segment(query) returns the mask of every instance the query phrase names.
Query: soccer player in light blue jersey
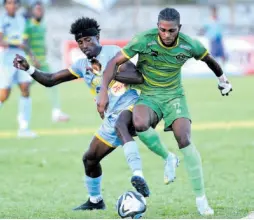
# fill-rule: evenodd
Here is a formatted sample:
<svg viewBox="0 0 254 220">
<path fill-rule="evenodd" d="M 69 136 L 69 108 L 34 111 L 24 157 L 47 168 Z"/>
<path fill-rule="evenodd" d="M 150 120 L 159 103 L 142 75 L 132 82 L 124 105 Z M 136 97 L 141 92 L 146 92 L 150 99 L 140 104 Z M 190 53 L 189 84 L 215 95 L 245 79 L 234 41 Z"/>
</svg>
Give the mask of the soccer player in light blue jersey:
<svg viewBox="0 0 254 220">
<path fill-rule="evenodd" d="M 101 186 L 102 172 L 100 162 L 103 158 L 114 150 L 117 146 L 122 145 L 127 162 L 133 173 L 131 180 L 132 185 L 145 197 L 149 196 L 149 189 L 143 176 L 140 156 L 138 151 L 138 147 L 136 143 L 133 139 L 121 139 L 125 132 L 129 132 L 130 121 L 124 121 L 123 113 L 131 113 L 132 108 L 139 96 L 136 90 L 131 88 L 127 85 L 119 82 L 131 84 L 143 83 L 143 79 L 141 75 L 136 74 L 136 68 L 131 62 L 127 62 L 120 67 L 114 79 L 111 83 L 108 91 L 109 95 L 109 104 L 105 113 L 105 117 L 100 128 L 96 133 L 91 142 L 89 148 L 85 153 L 83 157 L 83 162 L 85 170 L 85 184 L 88 190 L 89 198 L 87 202 L 73 210 L 81 210 L 104 209 L 105 205 L 102 199 L 100 187 Z M 75 35 L 75 39 L 81 51 L 85 54 L 87 58 L 83 58 L 74 63 L 69 69 L 65 69 L 55 73 L 48 74 L 40 71 L 29 65 L 24 57 L 17 55 L 14 61 L 14 66 L 19 69 L 25 70 L 37 81 L 44 86 L 51 87 L 63 82 L 74 80 L 82 77 L 96 98 L 100 90 L 102 76 L 102 72 L 105 68 L 108 61 L 120 51 L 120 47 L 113 45 L 107 45 L 103 46 L 99 43 L 100 29 L 98 23 L 94 19 L 86 18 L 82 18 L 75 21 L 71 27 L 71 33 Z M 170 159 L 165 166 L 165 174 L 169 182 L 173 181 L 175 177 L 175 170 L 176 162 Z M 166 159 L 175 156 L 159 145 L 151 150 L 163 158 L 162 153 L 166 154 Z M 121 72 L 126 73 L 122 78 L 126 77 L 127 79 L 121 81 Z"/>
<path fill-rule="evenodd" d="M 28 74 L 21 70 L 18 70 L 13 67 L 13 60 L 16 54 L 26 55 L 24 51 L 26 48 L 23 37 L 24 32 L 25 28 L 25 20 L 22 16 L 15 14 L 18 8 L 19 0 L 4 0 L 4 5 L 6 10 L 5 13 L 0 16 L 0 46 L 4 48 L 2 56 L 0 62 L 1 69 L 0 74 L 0 109 L 3 104 L 8 98 L 13 84 L 16 83 L 19 85 L 21 91 L 21 95 L 19 103 L 19 107 L 18 118 L 19 127 L 18 136 L 24 138 L 22 137 L 31 138 L 36 137 L 36 134 L 29 129 L 29 123 L 31 115 L 31 101 L 29 88 L 30 84 L 32 78 Z"/>
<path fill-rule="evenodd" d="M 214 5 L 211 9 L 211 17 L 209 21 L 209 22 L 206 23 L 201 31 L 201 33 L 202 33 L 208 38 L 210 46 L 210 52 L 213 57 L 215 57 L 220 64 L 224 64 L 226 60 L 226 57 L 223 42 L 223 31 L 222 26 L 219 20 L 218 15 L 217 7 L 215 6 Z"/>
</svg>

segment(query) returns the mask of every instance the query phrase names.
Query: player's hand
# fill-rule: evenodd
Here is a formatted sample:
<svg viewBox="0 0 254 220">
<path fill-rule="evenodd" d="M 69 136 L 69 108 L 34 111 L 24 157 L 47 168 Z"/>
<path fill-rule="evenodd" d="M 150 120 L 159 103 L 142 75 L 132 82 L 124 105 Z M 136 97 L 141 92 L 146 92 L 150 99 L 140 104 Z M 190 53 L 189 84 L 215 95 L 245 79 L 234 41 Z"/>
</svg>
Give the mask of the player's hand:
<svg viewBox="0 0 254 220">
<path fill-rule="evenodd" d="M 17 54 L 16 55 L 16 56 L 13 61 L 14 68 L 15 67 L 18 69 L 26 71 L 28 70 L 30 66 L 29 65 L 26 59 L 23 57 Z"/>
<path fill-rule="evenodd" d="M 108 95 L 108 93 L 106 89 L 101 89 L 99 95 L 98 94 L 97 105 L 97 110 L 99 113 L 101 118 L 104 119 L 104 112 L 106 111 L 108 104 L 109 100 Z"/>
<path fill-rule="evenodd" d="M 219 82 L 218 84 L 218 88 L 220 91 L 222 96 L 226 95 L 227 97 L 232 90 L 232 85 L 227 81 L 225 82 Z"/>
</svg>

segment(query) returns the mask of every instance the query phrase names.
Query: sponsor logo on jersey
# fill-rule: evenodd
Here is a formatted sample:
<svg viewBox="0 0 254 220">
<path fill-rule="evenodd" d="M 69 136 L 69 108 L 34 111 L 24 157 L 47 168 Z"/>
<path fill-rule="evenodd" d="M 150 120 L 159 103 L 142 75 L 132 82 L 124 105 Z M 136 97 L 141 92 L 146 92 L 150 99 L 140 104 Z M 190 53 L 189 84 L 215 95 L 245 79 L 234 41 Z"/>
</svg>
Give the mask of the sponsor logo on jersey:
<svg viewBox="0 0 254 220">
<path fill-rule="evenodd" d="M 183 49 L 188 50 L 188 51 L 192 49 L 191 48 L 190 46 L 181 44 L 179 47 Z"/>
<path fill-rule="evenodd" d="M 179 61 L 184 61 L 188 60 L 189 57 L 182 53 L 180 53 L 176 55 L 175 58 Z"/>
<path fill-rule="evenodd" d="M 147 46 L 157 45 L 157 43 L 154 39 L 153 41 L 148 43 Z"/>
</svg>

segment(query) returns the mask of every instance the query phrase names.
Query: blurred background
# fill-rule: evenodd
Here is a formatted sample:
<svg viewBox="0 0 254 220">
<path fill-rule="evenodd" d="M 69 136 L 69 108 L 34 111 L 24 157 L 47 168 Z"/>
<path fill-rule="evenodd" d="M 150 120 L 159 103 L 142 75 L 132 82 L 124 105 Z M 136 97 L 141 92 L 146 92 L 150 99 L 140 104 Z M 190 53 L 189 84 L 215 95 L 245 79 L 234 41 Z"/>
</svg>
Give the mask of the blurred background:
<svg viewBox="0 0 254 220">
<path fill-rule="evenodd" d="M 254 168 L 253 164 L 254 146 L 254 105 L 253 101 L 254 69 L 254 0 L 72 0 L 44 0 L 45 7 L 45 17 L 43 21 L 47 29 L 47 59 L 53 72 L 68 67 L 77 59 L 82 56 L 73 37 L 69 32 L 71 23 L 81 16 L 94 17 L 101 26 L 101 43 L 125 45 L 136 33 L 156 27 L 158 12 L 166 7 L 175 7 L 181 13 L 182 32 L 200 40 L 218 60 L 233 86 L 233 91 L 229 97 L 222 97 L 217 88 L 217 80 L 213 73 L 200 61 L 190 60 L 183 67 L 183 81 L 193 121 L 193 139 L 202 157 L 208 199 L 215 211 L 215 218 L 242 218 L 254 209 Z M 36 83 L 32 84 L 31 93 L 33 109 L 31 127 L 40 136 L 33 140 L 17 138 L 17 102 L 20 92 L 15 86 L 9 99 L 0 109 L 0 218 L 80 218 L 118 218 L 114 207 L 116 200 L 121 193 L 131 188 L 129 181 L 130 173 L 121 149 L 116 151 L 102 162 L 104 173 L 102 191 L 108 207 L 107 212 L 74 213 L 70 210 L 88 198 L 82 180 L 84 173 L 81 159 L 84 151 L 88 148 L 91 139 L 101 122 L 92 96 L 82 80 L 58 85 L 61 101 L 61 109 L 71 117 L 67 123 L 53 123 L 50 116 L 51 106 L 48 100 L 47 89 Z M 200 218 L 196 211 L 194 197 L 183 164 L 178 168 L 176 182 L 169 186 L 163 186 L 163 161 L 149 151 L 139 142 L 144 172 L 153 195 L 148 200 L 148 209 L 145 218 Z M 171 151 L 175 152 L 182 159 L 172 133 L 163 131 L 163 125 L 157 127 L 162 138 Z M 30 0 L 23 0 L 18 13 L 29 17 L 29 7 L 36 1 Z M 5 11 L 1 4 L 0 15 Z M 221 49 L 216 50 L 219 44 Z"/>
</svg>

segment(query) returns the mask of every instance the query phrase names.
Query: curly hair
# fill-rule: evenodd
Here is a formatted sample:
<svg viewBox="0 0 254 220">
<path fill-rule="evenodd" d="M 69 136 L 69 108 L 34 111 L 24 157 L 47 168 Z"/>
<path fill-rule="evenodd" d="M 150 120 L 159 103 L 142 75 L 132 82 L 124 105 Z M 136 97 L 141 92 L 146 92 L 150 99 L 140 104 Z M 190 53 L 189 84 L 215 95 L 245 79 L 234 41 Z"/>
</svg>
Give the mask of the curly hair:
<svg viewBox="0 0 254 220">
<path fill-rule="evenodd" d="M 99 25 L 97 21 L 94 19 L 86 17 L 84 17 L 77 19 L 71 26 L 70 33 L 74 35 L 78 34 L 81 31 L 88 29 L 95 28 L 97 30 L 98 34 L 99 34 L 101 30 Z"/>
</svg>

